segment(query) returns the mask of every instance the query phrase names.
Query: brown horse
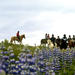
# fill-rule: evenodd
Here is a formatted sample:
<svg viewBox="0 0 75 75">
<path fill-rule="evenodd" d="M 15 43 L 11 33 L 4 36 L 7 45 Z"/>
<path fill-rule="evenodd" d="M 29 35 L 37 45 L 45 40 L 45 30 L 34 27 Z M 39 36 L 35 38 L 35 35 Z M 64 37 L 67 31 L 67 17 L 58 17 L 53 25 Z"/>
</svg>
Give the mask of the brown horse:
<svg viewBox="0 0 75 75">
<path fill-rule="evenodd" d="M 15 36 L 11 37 L 10 43 L 11 42 L 12 44 L 14 40 L 14 44 L 16 40 L 17 41 L 21 44 L 24 37 L 25 39 L 25 35 L 24 34 L 20 36 L 20 40 Z"/>
<path fill-rule="evenodd" d="M 69 40 L 68 43 L 68 45 L 70 48 L 75 47 L 75 41 L 73 40 Z"/>
</svg>

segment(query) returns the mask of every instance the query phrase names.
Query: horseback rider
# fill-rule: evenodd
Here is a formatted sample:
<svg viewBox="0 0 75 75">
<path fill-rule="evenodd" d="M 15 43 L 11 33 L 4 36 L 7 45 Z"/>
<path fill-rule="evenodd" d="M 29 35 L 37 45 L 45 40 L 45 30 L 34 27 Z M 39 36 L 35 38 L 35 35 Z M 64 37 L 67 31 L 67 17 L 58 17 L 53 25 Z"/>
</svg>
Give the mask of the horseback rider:
<svg viewBox="0 0 75 75">
<path fill-rule="evenodd" d="M 68 38 L 67 40 L 66 34 L 64 34 L 62 40 L 63 38 L 63 42 L 68 43 Z"/>
<path fill-rule="evenodd" d="M 50 35 L 48 33 L 47 38 L 50 39 Z"/>
<path fill-rule="evenodd" d="M 69 35 L 68 39 L 68 43 L 72 40 L 71 35 Z"/>
<path fill-rule="evenodd" d="M 64 34 L 62 39 L 61 40 L 61 49 L 66 49 L 68 45 L 68 40 L 66 36 L 66 34 Z"/>
<path fill-rule="evenodd" d="M 60 37 L 58 36 L 57 35 L 56 44 L 57 42 L 57 47 L 60 47 L 61 41 Z"/>
<path fill-rule="evenodd" d="M 47 34 L 46 32 L 45 37 L 45 39 L 48 39 Z"/>
<path fill-rule="evenodd" d="M 19 41 L 20 41 L 20 39 L 19 30 L 16 35 Z"/>
<path fill-rule="evenodd" d="M 54 34 L 52 34 L 52 37 L 50 39 L 54 45 L 55 47 L 56 37 L 55 39 Z"/>
<path fill-rule="evenodd" d="M 73 35 L 73 39 L 75 42 L 75 35 Z"/>
<path fill-rule="evenodd" d="M 68 40 L 68 41 L 71 40 L 71 35 L 69 35 Z"/>
</svg>

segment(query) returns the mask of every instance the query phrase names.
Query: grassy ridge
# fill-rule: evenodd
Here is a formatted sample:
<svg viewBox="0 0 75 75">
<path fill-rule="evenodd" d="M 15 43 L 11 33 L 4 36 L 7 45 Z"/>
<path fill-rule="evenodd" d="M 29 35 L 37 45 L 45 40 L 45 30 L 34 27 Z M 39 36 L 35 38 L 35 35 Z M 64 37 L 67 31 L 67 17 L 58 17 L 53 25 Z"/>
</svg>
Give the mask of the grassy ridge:
<svg viewBox="0 0 75 75">
<path fill-rule="evenodd" d="M 32 55 L 34 52 L 36 47 L 34 46 L 25 45 L 21 44 L 23 45 L 19 44 L 12 44 L 7 41 L 9 40 L 4 40 L 4 42 L 1 42 L 0 45 L 1 45 L 5 46 L 6 50 L 10 47 L 12 47 L 13 50 L 15 55 L 17 56 L 17 55 L 24 49 L 22 48 L 27 49 L 31 50 Z"/>
</svg>

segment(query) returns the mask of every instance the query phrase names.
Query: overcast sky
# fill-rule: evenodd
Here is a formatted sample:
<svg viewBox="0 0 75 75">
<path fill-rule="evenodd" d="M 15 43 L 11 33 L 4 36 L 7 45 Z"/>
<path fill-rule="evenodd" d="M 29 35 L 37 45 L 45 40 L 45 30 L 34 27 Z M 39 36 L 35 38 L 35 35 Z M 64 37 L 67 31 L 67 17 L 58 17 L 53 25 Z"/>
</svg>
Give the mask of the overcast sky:
<svg viewBox="0 0 75 75">
<path fill-rule="evenodd" d="M 0 0 L 0 40 L 2 40 L 6 39 L 10 40 L 11 36 L 15 36 L 17 31 L 19 30 L 20 32 L 20 34 L 24 34 L 26 35 L 26 39 L 23 40 L 24 45 L 25 44 L 34 45 L 36 43 L 38 45 L 40 44 L 40 40 L 43 38 L 44 38 L 45 33 L 49 33 L 50 35 L 50 37 L 53 33 L 56 37 L 58 34 L 61 38 L 65 32 L 66 33 L 68 37 L 69 33 L 71 35 L 75 34 L 75 0 Z"/>
</svg>

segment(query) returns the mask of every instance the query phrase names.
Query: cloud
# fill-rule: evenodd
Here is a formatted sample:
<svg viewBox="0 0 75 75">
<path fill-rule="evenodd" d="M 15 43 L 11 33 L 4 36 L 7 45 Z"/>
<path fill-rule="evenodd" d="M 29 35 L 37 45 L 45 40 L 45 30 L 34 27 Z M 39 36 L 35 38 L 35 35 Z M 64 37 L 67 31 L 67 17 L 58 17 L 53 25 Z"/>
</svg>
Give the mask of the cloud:
<svg viewBox="0 0 75 75">
<path fill-rule="evenodd" d="M 38 31 L 33 32 L 25 33 L 26 37 L 25 41 L 24 39 L 23 42 L 25 44 L 33 45 L 33 47 L 36 43 L 36 45 L 40 45 L 41 38 L 42 39 L 46 37 L 44 37 L 45 33 L 44 35 L 45 32 L 40 30 Z"/>
</svg>

